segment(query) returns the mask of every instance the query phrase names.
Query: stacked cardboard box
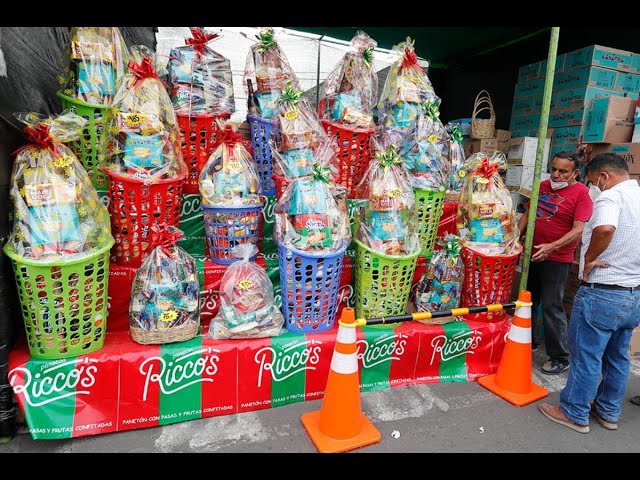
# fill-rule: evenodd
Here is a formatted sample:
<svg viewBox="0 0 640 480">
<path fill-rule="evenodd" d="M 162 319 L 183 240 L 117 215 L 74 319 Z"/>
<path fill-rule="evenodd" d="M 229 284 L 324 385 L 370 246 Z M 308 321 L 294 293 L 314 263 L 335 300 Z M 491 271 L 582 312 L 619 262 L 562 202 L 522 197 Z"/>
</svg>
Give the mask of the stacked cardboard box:
<svg viewBox="0 0 640 480">
<path fill-rule="evenodd" d="M 597 45 L 592 45 L 557 57 L 548 127 L 554 128 L 551 151 L 551 157 L 560 150 L 574 150 L 582 141 L 590 104 L 593 99 L 612 97 L 627 97 L 637 98 L 640 87 L 640 55 L 630 52 Z M 547 60 L 520 67 L 513 103 L 511 125 L 513 136 L 531 136 L 537 134 L 547 65 Z"/>
<path fill-rule="evenodd" d="M 507 155 L 508 167 L 506 174 L 505 184 L 509 190 L 520 193 L 526 196 L 530 196 L 532 188 L 538 140 L 536 137 L 520 137 L 511 139 L 509 150 Z M 549 177 L 547 170 L 551 140 L 547 138 L 544 145 L 540 181 Z"/>
<path fill-rule="evenodd" d="M 493 138 L 485 139 L 472 139 L 465 137 L 463 141 L 463 145 L 466 158 L 475 153 L 482 152 L 491 155 L 496 151 L 500 151 L 507 155 L 510 144 L 511 136 L 511 132 L 508 130 L 504 130 L 496 129 Z"/>
</svg>

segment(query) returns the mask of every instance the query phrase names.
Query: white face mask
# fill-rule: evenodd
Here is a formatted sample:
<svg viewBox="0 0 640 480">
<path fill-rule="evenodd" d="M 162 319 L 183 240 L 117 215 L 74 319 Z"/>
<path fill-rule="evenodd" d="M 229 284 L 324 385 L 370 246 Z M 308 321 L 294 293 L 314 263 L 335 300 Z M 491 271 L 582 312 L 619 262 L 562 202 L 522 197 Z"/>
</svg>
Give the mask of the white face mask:
<svg viewBox="0 0 640 480">
<path fill-rule="evenodd" d="M 555 180 L 550 179 L 550 183 L 551 189 L 555 191 L 558 190 L 565 188 L 569 186 L 569 182 L 575 177 L 571 177 L 568 181 L 559 182 L 553 181 Z"/>
<path fill-rule="evenodd" d="M 591 184 L 589 188 L 589 194 L 594 203 L 597 198 L 602 192 L 600 188 L 598 186 Z"/>
</svg>

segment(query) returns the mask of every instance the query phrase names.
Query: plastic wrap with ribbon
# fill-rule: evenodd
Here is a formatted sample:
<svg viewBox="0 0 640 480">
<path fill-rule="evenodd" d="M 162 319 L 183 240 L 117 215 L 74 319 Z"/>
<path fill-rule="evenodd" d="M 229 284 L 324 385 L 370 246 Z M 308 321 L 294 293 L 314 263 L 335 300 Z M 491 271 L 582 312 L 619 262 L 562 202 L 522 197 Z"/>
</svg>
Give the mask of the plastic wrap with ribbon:
<svg viewBox="0 0 640 480">
<path fill-rule="evenodd" d="M 65 113 L 52 119 L 35 113 L 18 113 L 14 116 L 27 126 L 24 131 L 28 143 L 16 151 L 12 174 L 10 195 L 13 205 L 13 226 L 6 247 L 6 252 L 31 260 L 53 261 L 81 259 L 113 244 L 110 228 L 109 214 L 101 202 L 86 172 L 75 155 L 64 143 L 73 141 L 80 137 L 87 123 L 85 119 L 72 113 Z"/>
<path fill-rule="evenodd" d="M 275 208 L 275 240 L 288 247 L 303 251 L 324 252 L 336 252 L 351 240 L 351 235 L 346 197 L 346 189 L 338 185 L 332 185 L 330 181 L 331 173 L 328 165 L 333 151 L 330 146 L 314 157 L 309 174 L 294 178 L 278 201 Z"/>
<path fill-rule="evenodd" d="M 167 91 L 166 84 L 160 78 L 156 69 L 154 52 L 143 46 L 132 47 L 134 58 L 128 65 L 129 71 L 115 97 L 107 125 L 111 136 L 108 147 L 108 162 L 107 169 L 122 175 L 151 181 L 186 175 L 187 169 L 182 157 L 180 133 L 172 103 Z"/>
<path fill-rule="evenodd" d="M 402 160 L 395 147 L 397 136 L 391 135 L 381 129 L 372 140 L 373 147 L 375 154 L 363 179 L 358 188 L 360 197 L 369 201 L 361 208 L 356 227 L 357 237 L 363 244 L 384 255 L 407 255 L 415 253 L 420 247 L 416 222 L 413 214 L 415 197 L 409 174 L 404 168 Z"/>
<path fill-rule="evenodd" d="M 406 169 L 409 173 L 413 188 L 438 190 L 447 188 L 449 183 L 449 166 L 446 156 L 448 149 L 449 136 L 439 119 L 439 102 L 425 105 L 425 112 L 418 115 L 403 135 L 399 148 L 399 152 Z"/>
<path fill-rule="evenodd" d="M 219 122 L 219 143 L 204 166 L 200 175 L 199 184 L 203 205 L 218 207 L 243 207 L 259 205 L 262 203 L 262 191 L 259 177 L 251 156 L 242 142 L 242 137 L 230 123 Z"/>
<path fill-rule="evenodd" d="M 168 64 L 168 79 L 170 86 L 170 95 L 174 106 L 177 113 L 189 115 L 205 113 L 216 115 L 223 113 L 232 114 L 235 110 L 235 105 L 230 61 L 222 55 L 212 49 L 208 44 L 221 36 L 216 33 L 208 33 L 198 27 L 190 27 L 192 37 L 185 40 L 186 45 L 174 48 L 170 51 L 170 56 Z"/>
<path fill-rule="evenodd" d="M 389 127 L 404 129 L 409 126 L 423 109 L 425 102 L 432 104 L 440 102 L 428 77 L 423 68 L 419 65 L 414 46 L 414 42 L 411 38 L 407 37 L 406 41 L 395 46 L 393 50 L 398 58 L 390 68 L 378 105 L 379 125 Z"/>
<path fill-rule="evenodd" d="M 374 126 L 373 117 L 373 109 L 377 103 L 378 87 L 378 77 L 373 65 L 373 56 L 377 43 L 362 31 L 358 31 L 351 41 L 351 49 L 343 57 L 321 85 L 319 106 L 318 113 L 322 119 L 340 123 L 351 127 L 366 128 Z"/>
<path fill-rule="evenodd" d="M 506 158 L 502 152 L 498 152 L 491 157 L 484 153 L 480 152 L 470 156 L 465 165 L 466 174 L 460 196 L 457 221 L 460 234 L 464 245 L 485 255 L 506 255 L 515 252 L 519 246 L 518 240 L 519 234 L 515 213 L 510 194 L 503 182 L 499 172 L 506 166 Z"/>
<path fill-rule="evenodd" d="M 166 343 L 172 341 L 185 340 L 194 336 L 199 326 L 199 295 L 200 291 L 195 259 L 176 244 L 182 237 L 182 232 L 177 228 L 164 223 L 151 227 L 151 248 L 136 273 L 132 288 L 129 312 L 129 322 L 134 339 L 140 343 Z M 172 336 L 172 329 L 176 334 L 178 330 L 182 331 L 189 330 L 186 338 Z M 149 341 L 150 335 L 155 335 L 157 342 Z"/>
<path fill-rule="evenodd" d="M 247 79 L 255 80 L 254 84 L 256 87 L 255 96 L 258 106 L 260 116 L 264 118 L 270 118 L 274 116 L 277 110 L 277 101 L 287 82 L 291 82 L 295 89 L 300 90 L 300 84 L 285 55 L 275 38 L 276 33 L 272 26 L 261 30 L 256 36 L 258 42 L 251 46 L 247 57 L 243 80 L 244 91 L 248 93 Z"/>
<path fill-rule="evenodd" d="M 62 93 L 69 97 L 75 98 L 87 103 L 99 105 L 110 105 L 119 86 L 126 72 L 126 66 L 129 59 L 129 53 L 118 27 L 73 27 L 71 34 L 71 40 L 67 46 L 66 56 L 67 60 L 63 73 L 57 78 L 62 88 Z"/>
<path fill-rule="evenodd" d="M 434 253 L 416 288 L 415 297 L 415 306 L 417 311 L 421 312 L 428 311 L 433 312 L 443 310 L 448 310 L 459 307 L 464 277 L 464 263 L 460 255 L 462 244 L 459 237 L 449 234 L 437 242 L 442 248 Z M 454 320 L 450 317 L 449 321 Z"/>
<path fill-rule="evenodd" d="M 281 332 L 284 321 L 284 317 L 274 302 L 273 285 L 265 270 L 249 259 L 259 253 L 255 245 L 249 243 L 236 246 L 232 250 L 238 260 L 229 266 L 222 277 L 219 290 L 221 306 L 216 317 L 212 320 L 208 334 L 215 339 L 234 339 L 257 338 L 276 336 Z"/>
</svg>

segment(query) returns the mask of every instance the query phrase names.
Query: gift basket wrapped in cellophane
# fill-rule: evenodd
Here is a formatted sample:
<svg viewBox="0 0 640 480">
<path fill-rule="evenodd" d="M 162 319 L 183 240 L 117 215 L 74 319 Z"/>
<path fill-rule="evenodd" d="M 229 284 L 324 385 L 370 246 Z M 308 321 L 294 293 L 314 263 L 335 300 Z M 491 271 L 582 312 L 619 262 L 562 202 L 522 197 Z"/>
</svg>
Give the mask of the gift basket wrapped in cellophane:
<svg viewBox="0 0 640 480">
<path fill-rule="evenodd" d="M 112 137 L 108 147 L 108 171 L 126 178 L 144 179 L 150 181 L 179 177 L 186 175 L 186 167 L 183 161 L 180 145 L 180 134 L 173 106 L 164 83 L 158 75 L 155 63 L 155 53 L 146 47 L 138 46 L 131 49 L 134 59 L 127 64 L 129 71 L 115 97 L 109 117 L 108 128 Z"/>
<path fill-rule="evenodd" d="M 221 36 L 216 33 L 209 33 L 198 27 L 190 27 L 192 37 L 185 39 L 186 45 L 173 48 L 170 52 L 170 56 L 167 68 L 170 87 L 170 94 L 176 113 L 189 115 L 206 113 L 213 115 L 224 113 L 232 114 L 235 110 L 232 76 L 230 61 L 222 55 L 211 48 L 208 44 Z"/>
<path fill-rule="evenodd" d="M 129 312 L 130 331 L 134 341 L 143 344 L 161 344 L 189 340 L 197 334 L 200 325 L 199 306 L 199 295 L 200 291 L 195 259 L 176 244 L 182 236 L 182 232 L 175 227 L 164 224 L 152 226 L 152 248 L 145 257 L 136 272 L 132 288 Z"/>
<path fill-rule="evenodd" d="M 118 27 L 74 27 L 71 32 L 71 40 L 67 47 L 65 58 L 69 61 L 65 66 L 63 74 L 57 79 L 62 87 L 62 93 L 67 97 L 91 104 L 102 105 L 110 105 L 122 79 L 126 73 L 126 66 L 129 60 L 129 53 Z"/>
<path fill-rule="evenodd" d="M 497 152 L 490 158 L 487 154 L 480 152 L 469 157 L 465 165 L 464 183 L 459 197 L 458 216 L 458 228 L 464 245 L 485 255 L 508 255 L 520 248 L 518 240 L 519 234 L 517 223 L 511 197 L 500 175 L 500 170 L 506 168 L 506 158 L 502 152 Z"/>
<path fill-rule="evenodd" d="M 425 102 L 433 104 L 438 102 L 439 100 L 427 75 L 419 64 L 412 39 L 408 38 L 393 48 L 398 57 L 396 61 L 390 68 L 378 105 L 378 111 L 379 125 L 386 127 L 404 129 L 408 127 L 422 110 Z"/>
<path fill-rule="evenodd" d="M 273 285 L 264 269 L 251 260 L 258 253 L 256 245 L 250 244 L 244 244 L 234 247 L 233 252 L 238 260 L 231 264 L 225 272 L 220 283 L 220 295 L 221 307 L 216 316 L 210 324 L 209 335 L 215 339 L 235 339 L 256 338 L 276 336 L 281 332 L 284 321 L 284 317 L 274 302 Z"/>
<path fill-rule="evenodd" d="M 339 123 L 349 127 L 362 128 L 374 127 L 373 110 L 377 102 L 378 88 L 378 80 L 377 73 L 373 67 L 373 52 L 378 44 L 363 31 L 358 31 L 351 41 L 351 49 L 347 52 L 321 85 L 319 107 L 318 112 L 321 119 Z"/>
<path fill-rule="evenodd" d="M 416 287 L 414 304 L 417 312 L 433 312 L 445 310 L 450 310 L 459 306 L 461 297 L 464 275 L 464 264 L 460 254 L 462 247 L 459 237 L 449 234 L 439 240 L 440 249 L 434 252 L 423 274 Z M 420 320 L 422 323 L 431 324 L 447 323 L 454 320 L 454 317 L 446 317 L 442 319 Z"/>
</svg>

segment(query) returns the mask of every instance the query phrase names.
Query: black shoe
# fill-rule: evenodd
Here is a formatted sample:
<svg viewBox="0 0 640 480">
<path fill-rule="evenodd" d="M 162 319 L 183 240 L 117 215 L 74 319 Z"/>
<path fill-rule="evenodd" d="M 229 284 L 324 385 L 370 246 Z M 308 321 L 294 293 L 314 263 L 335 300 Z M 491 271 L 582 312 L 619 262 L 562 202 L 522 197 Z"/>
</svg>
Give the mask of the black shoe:
<svg viewBox="0 0 640 480">
<path fill-rule="evenodd" d="M 537 351 L 539 346 L 537 343 L 532 343 L 532 351 Z"/>
<path fill-rule="evenodd" d="M 569 363 L 564 363 L 554 360 L 550 360 L 542 366 L 541 370 L 544 374 L 551 375 L 556 375 L 560 374 L 569 368 Z"/>
<path fill-rule="evenodd" d="M 640 406 L 640 395 L 638 395 L 630 398 L 630 402 L 635 405 Z"/>
</svg>

